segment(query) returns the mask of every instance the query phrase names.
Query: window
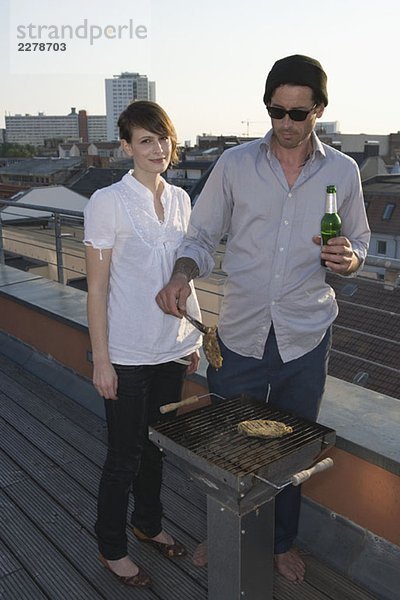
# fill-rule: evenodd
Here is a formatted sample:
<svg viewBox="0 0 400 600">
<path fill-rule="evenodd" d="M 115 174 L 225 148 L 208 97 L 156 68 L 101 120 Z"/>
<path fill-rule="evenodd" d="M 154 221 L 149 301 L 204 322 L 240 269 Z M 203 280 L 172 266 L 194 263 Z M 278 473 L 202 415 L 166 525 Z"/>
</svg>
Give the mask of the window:
<svg viewBox="0 0 400 600">
<path fill-rule="evenodd" d="M 388 203 L 385 208 L 383 212 L 382 219 L 385 220 L 390 220 L 392 216 L 396 205 L 392 203 Z"/>
<path fill-rule="evenodd" d="M 387 249 L 387 245 L 386 241 L 379 241 L 378 239 L 377 244 L 377 254 L 382 255 L 386 255 Z"/>
</svg>

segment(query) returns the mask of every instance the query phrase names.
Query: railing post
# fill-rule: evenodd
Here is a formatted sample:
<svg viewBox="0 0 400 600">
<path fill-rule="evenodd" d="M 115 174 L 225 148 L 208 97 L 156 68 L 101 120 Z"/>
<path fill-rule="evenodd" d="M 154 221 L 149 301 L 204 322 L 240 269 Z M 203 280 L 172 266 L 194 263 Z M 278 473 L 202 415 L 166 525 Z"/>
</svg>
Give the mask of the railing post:
<svg viewBox="0 0 400 600">
<path fill-rule="evenodd" d="M 55 231 L 55 242 L 56 252 L 57 268 L 58 282 L 64 285 L 63 262 L 62 250 L 61 229 L 61 215 L 58 213 L 54 213 Z"/>
<path fill-rule="evenodd" d="M 0 215 L 0 264 L 5 264 L 5 256 L 4 249 L 3 236 L 3 232 L 2 219 Z"/>
</svg>

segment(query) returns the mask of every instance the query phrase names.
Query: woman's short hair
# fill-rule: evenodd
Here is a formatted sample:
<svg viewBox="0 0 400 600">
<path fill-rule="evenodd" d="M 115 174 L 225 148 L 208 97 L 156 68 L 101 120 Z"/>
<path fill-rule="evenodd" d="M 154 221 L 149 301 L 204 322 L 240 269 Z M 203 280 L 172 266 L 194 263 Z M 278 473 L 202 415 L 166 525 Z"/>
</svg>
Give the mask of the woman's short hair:
<svg viewBox="0 0 400 600">
<path fill-rule="evenodd" d="M 175 129 L 170 118 L 161 106 L 154 102 L 137 100 L 131 103 L 127 107 L 119 116 L 118 123 L 120 139 L 124 139 L 130 144 L 132 135 L 132 131 L 134 127 L 140 127 L 160 136 L 168 136 L 171 140 L 171 163 L 178 162 L 177 141 L 177 137 Z"/>
</svg>

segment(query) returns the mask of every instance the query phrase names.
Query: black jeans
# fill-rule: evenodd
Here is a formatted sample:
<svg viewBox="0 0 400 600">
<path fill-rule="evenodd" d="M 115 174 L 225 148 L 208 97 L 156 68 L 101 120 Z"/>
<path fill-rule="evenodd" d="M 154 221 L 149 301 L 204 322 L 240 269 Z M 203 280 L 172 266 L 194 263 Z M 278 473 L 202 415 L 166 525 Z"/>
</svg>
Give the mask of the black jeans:
<svg viewBox="0 0 400 600">
<path fill-rule="evenodd" d="M 99 487 L 97 520 L 95 527 L 100 552 L 107 560 L 116 560 L 127 555 L 127 543 L 126 526 L 129 492 L 131 488 L 134 496 L 134 509 L 130 522 L 149 537 L 155 537 L 162 529 L 161 521 L 162 511 L 160 496 L 162 476 L 162 452 L 148 439 L 148 426 L 162 418 L 158 408 L 163 404 L 179 401 L 186 367 L 174 362 L 156 365 L 132 366 L 114 365 L 118 376 L 118 400 L 104 400 L 105 404 L 108 432 L 108 450 Z"/>
<path fill-rule="evenodd" d="M 221 352 L 223 357 L 223 367 L 217 371 L 209 366 L 207 372 L 209 391 L 227 397 L 231 397 L 245 393 L 266 401 L 270 404 L 285 411 L 291 412 L 307 420 L 316 421 L 325 387 L 329 355 L 331 344 L 331 328 L 329 328 L 320 344 L 311 351 L 297 359 L 284 363 L 280 357 L 273 327 L 272 326 L 264 349 L 264 355 L 261 360 L 250 357 L 244 357 L 231 351 L 220 341 Z M 300 487 L 288 486 L 275 497 L 275 554 L 283 553 L 290 549 L 297 534 L 301 495 Z"/>
</svg>

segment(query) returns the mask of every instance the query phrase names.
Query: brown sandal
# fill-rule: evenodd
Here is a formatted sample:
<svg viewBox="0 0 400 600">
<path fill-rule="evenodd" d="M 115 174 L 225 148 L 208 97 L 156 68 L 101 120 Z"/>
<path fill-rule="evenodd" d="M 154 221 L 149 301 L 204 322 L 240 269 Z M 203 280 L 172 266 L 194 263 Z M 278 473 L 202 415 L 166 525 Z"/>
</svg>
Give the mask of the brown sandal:
<svg viewBox="0 0 400 600">
<path fill-rule="evenodd" d="M 121 576 L 114 572 L 111 568 L 107 560 L 100 553 L 99 559 L 103 566 L 113 574 L 122 584 L 133 587 L 149 587 L 152 583 L 150 578 L 147 574 L 142 568 L 138 566 L 139 572 L 134 576 Z"/>
<path fill-rule="evenodd" d="M 155 541 L 148 537 L 135 527 L 133 527 L 133 532 L 136 538 L 141 542 L 147 543 L 151 545 L 156 549 L 164 556 L 170 558 L 185 556 L 187 552 L 185 547 L 181 544 L 175 540 L 173 544 L 167 544 Z"/>
</svg>

